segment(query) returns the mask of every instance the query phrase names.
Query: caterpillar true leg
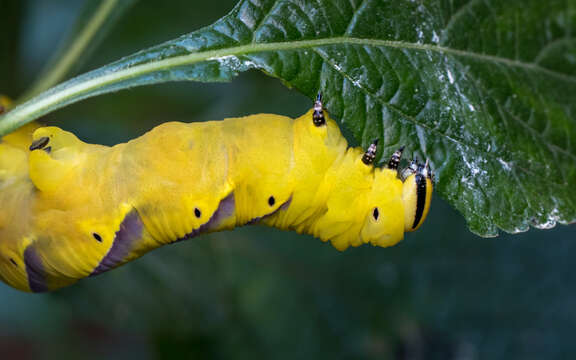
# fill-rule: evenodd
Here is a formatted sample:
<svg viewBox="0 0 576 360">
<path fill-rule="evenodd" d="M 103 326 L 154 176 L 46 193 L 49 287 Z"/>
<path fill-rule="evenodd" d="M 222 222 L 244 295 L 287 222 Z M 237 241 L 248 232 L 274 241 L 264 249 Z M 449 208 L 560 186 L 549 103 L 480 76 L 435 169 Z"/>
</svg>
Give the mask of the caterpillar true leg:
<svg viewBox="0 0 576 360">
<path fill-rule="evenodd" d="M 377 151 L 377 146 L 379 139 L 375 139 L 368 148 L 362 157 L 362 161 L 367 165 L 373 164 Z"/>
<path fill-rule="evenodd" d="M 416 172 L 418 165 L 417 159 L 416 161 L 415 159 L 410 162 L 409 166 L 401 170 L 400 175 L 401 176 L 399 176 L 402 181 L 405 181 L 408 177 Z"/>
<path fill-rule="evenodd" d="M 322 102 L 322 96 L 321 92 L 319 92 L 315 101 L 314 106 L 313 119 L 314 125 L 318 127 L 326 124 L 326 120 L 325 120 Z"/>
<path fill-rule="evenodd" d="M 405 147 L 406 146 L 401 146 L 400 148 L 393 153 L 387 165 L 389 169 L 392 169 L 397 170 L 400 162 L 401 160 L 402 154 Z"/>
</svg>

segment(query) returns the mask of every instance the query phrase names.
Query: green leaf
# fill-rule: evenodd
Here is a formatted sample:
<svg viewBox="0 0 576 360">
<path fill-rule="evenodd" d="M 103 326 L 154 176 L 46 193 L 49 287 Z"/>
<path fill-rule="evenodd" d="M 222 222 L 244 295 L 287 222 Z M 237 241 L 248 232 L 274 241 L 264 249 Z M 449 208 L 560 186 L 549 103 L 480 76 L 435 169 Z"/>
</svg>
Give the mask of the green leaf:
<svg viewBox="0 0 576 360">
<path fill-rule="evenodd" d="M 17 107 L 0 120 L 0 133 L 4 133 L 54 110 L 87 97 L 136 86 L 171 81 L 228 81 L 241 71 L 259 69 L 310 96 L 322 89 L 328 110 L 350 128 L 365 146 L 374 137 L 382 138 L 384 146 L 382 158 L 402 144 L 416 156 L 430 158 L 437 180 L 437 191 L 462 213 L 475 233 L 485 236 L 495 236 L 499 228 L 512 233 L 527 230 L 530 225 L 543 228 L 576 221 L 576 140 L 576 104 L 576 41 L 572 33 L 572 23 L 576 21 L 576 0 L 440 1 L 347 1 L 253 1 L 240 2 L 230 14 L 211 26 L 133 55 L 64 83 Z"/>
<path fill-rule="evenodd" d="M 35 82 L 23 97 L 25 99 L 35 95 L 55 85 L 64 79 L 79 67 L 91 54 L 104 38 L 115 23 L 137 0 L 89 0 L 85 5 L 81 16 L 76 20 L 76 24 L 70 29 L 69 33 Z"/>
</svg>

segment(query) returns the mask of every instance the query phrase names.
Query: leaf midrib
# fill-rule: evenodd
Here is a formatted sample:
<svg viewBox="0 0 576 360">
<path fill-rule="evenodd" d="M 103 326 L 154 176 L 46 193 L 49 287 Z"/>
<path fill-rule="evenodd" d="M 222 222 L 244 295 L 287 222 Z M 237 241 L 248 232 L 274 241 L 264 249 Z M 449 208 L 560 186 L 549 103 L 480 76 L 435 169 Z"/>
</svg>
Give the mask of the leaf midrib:
<svg viewBox="0 0 576 360">
<path fill-rule="evenodd" d="M 230 56 L 237 56 L 263 52 L 292 50 L 344 44 L 417 50 L 422 51 L 430 51 L 502 64 L 511 67 L 515 67 L 546 74 L 564 81 L 576 83 L 576 77 L 551 70 L 532 63 L 528 63 L 496 56 L 449 48 L 436 45 L 387 40 L 349 37 L 331 37 L 318 39 L 282 42 L 254 43 L 232 47 L 193 53 L 145 63 L 104 75 L 98 75 L 89 80 L 73 84 L 78 78 L 73 79 L 58 86 L 51 93 L 42 95 L 18 106 L 7 114 L 0 117 L 0 134 L 9 133 L 27 121 L 31 121 L 43 115 L 56 105 L 76 96 L 87 93 L 92 90 L 149 73 L 166 70 L 175 67 L 194 64 L 200 62 Z M 82 76 L 89 76 L 89 72 Z M 101 70 L 97 68 L 94 72 Z"/>
</svg>

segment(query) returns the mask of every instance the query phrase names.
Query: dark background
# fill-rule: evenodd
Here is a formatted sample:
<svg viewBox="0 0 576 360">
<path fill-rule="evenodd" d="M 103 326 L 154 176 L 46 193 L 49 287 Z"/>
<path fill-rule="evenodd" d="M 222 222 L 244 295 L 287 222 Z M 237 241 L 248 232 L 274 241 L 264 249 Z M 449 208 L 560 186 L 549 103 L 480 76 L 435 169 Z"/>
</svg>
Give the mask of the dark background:
<svg viewBox="0 0 576 360">
<path fill-rule="evenodd" d="M 527 233 L 486 239 L 470 234 L 462 217 L 436 196 L 428 219 L 418 232 L 406 235 L 406 240 L 390 250 L 366 246 L 341 253 L 314 238 L 263 227 L 247 227 L 228 232 L 208 235 L 158 250 L 126 266 L 55 293 L 40 295 L 25 294 L 0 283 L 0 359 L 121 359 L 192 358 L 355 359 L 359 358 L 426 359 L 557 359 L 576 357 L 576 275 L 574 269 L 576 250 L 576 227 L 559 226 L 549 231 L 531 230 Z M 77 133 L 84 141 L 111 144 L 128 140 L 165 121 L 199 121 L 264 112 L 298 116 L 310 107 L 311 100 L 282 86 L 279 81 L 251 71 L 226 84 L 174 83 L 134 89 L 89 99 L 48 115 L 46 121 Z M 0 92 L 16 98 L 33 81 L 81 10 L 83 0 L 0 0 Z M 162 2 L 141 0 L 120 21 L 80 70 L 86 71 L 133 52 L 212 23 L 233 7 L 233 0 L 200 2 L 176 0 Z"/>
</svg>

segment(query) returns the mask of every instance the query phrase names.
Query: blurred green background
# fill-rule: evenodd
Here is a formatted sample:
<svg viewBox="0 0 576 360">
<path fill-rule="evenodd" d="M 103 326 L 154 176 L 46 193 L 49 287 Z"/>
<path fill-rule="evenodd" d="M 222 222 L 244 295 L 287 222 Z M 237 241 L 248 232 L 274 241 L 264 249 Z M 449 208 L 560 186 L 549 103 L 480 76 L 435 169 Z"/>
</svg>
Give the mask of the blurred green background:
<svg viewBox="0 0 576 360">
<path fill-rule="evenodd" d="M 421 229 L 396 247 L 385 249 L 366 246 L 341 253 L 314 238 L 262 227 L 246 227 L 230 232 L 207 235 L 157 250 L 126 266 L 52 294 L 34 295 L 22 293 L 0 284 L 0 359 L 127 359 L 192 358 L 237 359 L 263 358 L 280 359 L 560 359 L 576 357 L 576 343 L 571 339 L 576 329 L 576 226 L 484 239 L 469 233 L 463 218 L 440 199 L 435 198 L 429 218 Z M 44 120 L 75 132 L 85 141 L 112 144 L 130 139 L 165 121 L 199 121 L 264 112 L 298 116 L 310 107 L 312 101 L 257 72 L 248 72 L 228 84 L 174 83 L 135 89 L 86 100 L 51 114 Z M 0 0 L 0 92 L 17 97 L 33 80 L 72 25 L 84 2 L 76 0 Z M 81 70 L 92 69 L 133 52 L 212 23 L 233 7 L 234 1 L 197 2 L 178 0 L 163 2 L 140 0 L 119 22 Z"/>
</svg>

